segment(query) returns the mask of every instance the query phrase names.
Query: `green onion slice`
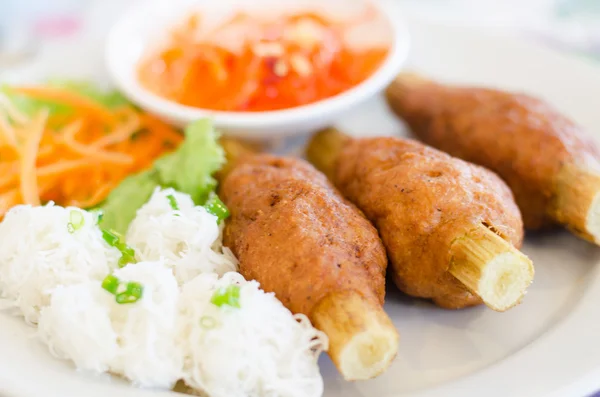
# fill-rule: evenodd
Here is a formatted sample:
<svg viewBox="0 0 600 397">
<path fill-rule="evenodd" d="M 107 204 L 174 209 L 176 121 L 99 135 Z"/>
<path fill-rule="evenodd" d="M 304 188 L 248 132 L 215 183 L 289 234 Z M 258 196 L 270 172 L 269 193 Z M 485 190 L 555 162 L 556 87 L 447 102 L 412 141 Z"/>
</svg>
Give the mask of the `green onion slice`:
<svg viewBox="0 0 600 397">
<path fill-rule="evenodd" d="M 116 277 L 114 275 L 108 274 L 104 279 L 102 283 L 102 288 L 114 295 L 115 294 L 116 294 L 120 284 L 120 280 Z"/>
<path fill-rule="evenodd" d="M 228 209 L 225 205 L 216 194 L 213 193 L 204 205 L 204 208 L 211 214 L 217 217 L 219 223 L 226 219 L 231 215 Z"/>
<path fill-rule="evenodd" d="M 116 248 L 120 241 L 120 236 L 115 232 L 103 229 L 102 234 L 103 238 L 108 245 Z"/>
<path fill-rule="evenodd" d="M 168 199 L 170 205 L 173 210 L 177 211 L 180 209 L 177 202 L 175 198 L 172 194 L 170 194 L 165 197 Z"/>
<path fill-rule="evenodd" d="M 71 210 L 69 216 L 69 220 L 71 221 L 67 224 L 67 228 L 69 232 L 70 233 L 74 233 L 75 231 L 80 229 L 84 225 L 85 221 L 84 217 L 81 211 L 75 210 Z"/>
<path fill-rule="evenodd" d="M 119 267 L 123 267 L 131 263 L 136 263 L 135 254 L 135 250 L 124 242 L 124 238 L 120 234 L 116 232 L 111 230 L 102 229 L 102 233 L 103 237 L 107 244 L 118 249 L 121 253 L 121 256 L 118 262 Z"/>
<path fill-rule="evenodd" d="M 104 213 L 102 209 L 98 209 L 93 211 L 96 216 L 96 225 L 97 225 L 101 224 L 103 219 Z"/>
<path fill-rule="evenodd" d="M 237 308 L 240 308 L 239 297 L 240 299 L 240 287 L 237 285 L 228 285 L 230 286 L 220 288 L 215 291 L 211 298 L 211 302 L 218 307 L 223 307 L 221 306 L 226 305 Z"/>
<path fill-rule="evenodd" d="M 140 298 L 130 294 L 123 292 L 124 293 L 117 294 L 116 297 L 116 302 L 119 304 L 129 304 L 137 302 Z"/>
<path fill-rule="evenodd" d="M 125 304 L 134 303 L 141 299 L 143 295 L 143 287 L 140 283 L 136 282 L 129 282 L 125 285 L 125 289 L 122 290 L 122 283 L 116 276 L 112 275 L 107 275 L 102 283 L 102 288 L 114 295 L 117 303 L 121 304 Z M 119 292 L 120 289 L 122 292 Z"/>
</svg>

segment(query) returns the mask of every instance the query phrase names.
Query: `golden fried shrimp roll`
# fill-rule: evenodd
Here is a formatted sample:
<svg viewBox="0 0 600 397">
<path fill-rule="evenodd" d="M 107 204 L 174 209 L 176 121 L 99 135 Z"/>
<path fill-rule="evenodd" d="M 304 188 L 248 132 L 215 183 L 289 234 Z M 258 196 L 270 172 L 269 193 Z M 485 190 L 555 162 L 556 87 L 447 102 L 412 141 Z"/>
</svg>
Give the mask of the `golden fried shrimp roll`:
<svg viewBox="0 0 600 397">
<path fill-rule="evenodd" d="M 330 357 L 346 380 L 359 380 L 372 378 L 383 372 L 390 364 L 398 350 L 399 336 L 394 326 L 382 307 L 384 301 L 387 260 L 385 250 L 376 230 L 356 207 L 344 199 L 323 175 L 303 160 L 263 155 L 253 155 L 236 162 L 222 182 L 220 195 L 232 214 L 224 230 L 224 244 L 232 249 L 240 262 L 240 271 L 246 278 L 257 280 L 265 291 L 274 292 L 277 298 L 293 312 L 306 314 L 314 325 L 328 335 Z"/>
<path fill-rule="evenodd" d="M 523 216 L 525 228 L 534 230 L 561 224 L 577 235 L 600 245 L 600 152 L 589 136 L 578 126 L 547 103 L 530 96 L 485 88 L 450 86 L 439 84 L 412 74 L 402 74 L 387 88 L 387 98 L 392 109 L 405 120 L 419 139 L 428 144 L 455 156 L 491 169 L 504 179 L 512 190 Z"/>
<path fill-rule="evenodd" d="M 510 190 L 502 180 L 493 173 L 483 168 L 452 157 L 415 141 L 395 138 L 352 139 L 334 130 L 325 130 L 314 136 L 307 149 L 307 156 L 312 163 L 325 172 L 344 195 L 361 209 L 377 228 L 385 246 L 393 268 L 392 277 L 399 289 L 411 296 L 431 299 L 440 307 L 456 309 L 483 303 L 495 310 L 504 311 L 520 302 L 532 280 L 534 271 L 531 261 L 519 251 L 523 237 L 523 226 L 521 217 Z"/>
</svg>

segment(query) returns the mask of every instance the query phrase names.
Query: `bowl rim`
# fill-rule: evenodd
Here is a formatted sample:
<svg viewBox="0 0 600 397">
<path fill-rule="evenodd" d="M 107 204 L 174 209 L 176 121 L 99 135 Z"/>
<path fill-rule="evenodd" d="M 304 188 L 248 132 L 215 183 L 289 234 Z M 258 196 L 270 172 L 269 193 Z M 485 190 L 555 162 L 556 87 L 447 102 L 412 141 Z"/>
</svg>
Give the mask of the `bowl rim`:
<svg viewBox="0 0 600 397">
<path fill-rule="evenodd" d="M 129 73 L 120 73 L 123 68 L 129 71 L 138 64 L 122 66 L 119 48 L 124 45 L 122 30 L 142 7 L 151 7 L 154 2 L 139 3 L 121 15 L 109 30 L 105 46 L 105 61 L 110 77 L 117 87 L 133 102 L 151 112 L 174 121 L 190 122 L 202 118 L 211 118 L 215 124 L 235 129 L 246 128 L 267 128 L 283 124 L 300 123 L 308 119 L 321 118 L 331 113 L 336 113 L 347 109 L 361 101 L 378 93 L 397 75 L 408 57 L 411 46 L 411 37 L 406 20 L 390 10 L 392 6 L 384 2 L 373 0 L 363 0 L 373 5 L 381 16 L 386 19 L 391 29 L 392 42 L 387 57 L 377 70 L 360 83 L 336 95 L 308 104 L 282 110 L 253 112 L 219 111 L 183 105 L 160 96 L 146 89 L 134 78 L 128 78 Z"/>
</svg>

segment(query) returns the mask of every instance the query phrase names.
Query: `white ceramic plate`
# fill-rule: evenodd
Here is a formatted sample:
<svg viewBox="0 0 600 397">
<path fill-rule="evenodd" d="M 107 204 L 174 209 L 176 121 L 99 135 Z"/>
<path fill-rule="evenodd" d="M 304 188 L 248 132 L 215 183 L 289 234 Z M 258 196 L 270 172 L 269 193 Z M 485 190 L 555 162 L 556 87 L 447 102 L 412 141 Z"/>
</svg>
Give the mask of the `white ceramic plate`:
<svg viewBox="0 0 600 397">
<path fill-rule="evenodd" d="M 425 302 L 408 299 L 390 289 L 386 307 L 401 334 L 401 351 L 392 367 L 383 375 L 375 380 L 359 383 L 347 383 L 341 380 L 328 358 L 324 356 L 320 364 L 326 381 L 325 397 L 482 397 L 553 397 L 558 396 L 581 397 L 600 387 L 600 320 L 598 305 L 600 298 L 600 250 L 563 232 L 543 235 L 528 235 L 524 250 L 536 264 L 536 278 L 523 304 L 505 313 L 497 313 L 482 307 L 459 311 L 443 311 Z M 586 63 L 512 38 L 500 38 L 463 28 L 435 27 L 420 23 L 412 23 L 413 43 L 410 65 L 435 77 L 455 82 L 478 83 L 525 91 L 544 97 L 600 137 L 600 70 Z M 104 397 L 115 395 L 122 397 L 174 396 L 173 392 L 152 393 L 130 387 L 119 379 L 97 378 L 75 372 L 69 363 L 54 360 L 44 346 L 29 338 L 33 331 L 19 319 L 0 314 L 0 395 L 10 397 L 66 397 L 71 396 Z M 404 134 L 404 129 L 388 112 L 379 97 L 358 111 L 340 120 L 340 126 L 354 133 L 376 135 Z"/>
</svg>

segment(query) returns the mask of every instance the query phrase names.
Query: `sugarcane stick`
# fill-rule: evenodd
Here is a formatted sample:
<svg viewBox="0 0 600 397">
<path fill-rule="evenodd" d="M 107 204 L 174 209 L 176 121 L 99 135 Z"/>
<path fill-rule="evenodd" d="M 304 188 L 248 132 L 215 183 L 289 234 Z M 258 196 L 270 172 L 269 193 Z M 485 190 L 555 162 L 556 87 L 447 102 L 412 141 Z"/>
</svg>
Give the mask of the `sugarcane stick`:
<svg viewBox="0 0 600 397">
<path fill-rule="evenodd" d="M 329 337 L 329 348 L 328 353 L 334 363 L 346 380 L 365 380 L 373 378 L 381 374 L 388 367 L 395 357 L 399 347 L 399 336 L 391 320 L 382 308 L 363 298 L 360 294 L 353 291 L 343 291 L 339 293 L 333 293 L 324 298 L 314 309 L 311 317 L 315 327 L 323 331 Z"/>
<path fill-rule="evenodd" d="M 572 164 L 565 164 L 556 179 L 556 196 L 554 205 L 550 208 L 550 214 L 559 222 L 563 224 L 573 233 L 593 243 L 600 244 L 600 173 L 596 170 L 583 168 Z"/>
<path fill-rule="evenodd" d="M 479 224 L 476 228 L 463 237 L 457 238 L 451 247 L 450 263 L 449 272 L 466 286 L 473 293 L 481 297 L 487 306 L 496 311 L 505 311 L 520 302 L 533 279 L 534 269 L 531 260 L 524 255 L 511 244 L 483 224 Z"/>
<path fill-rule="evenodd" d="M 216 173 L 215 178 L 219 181 L 223 181 L 235 166 L 238 161 L 245 156 L 255 154 L 261 152 L 262 148 L 259 144 L 225 136 L 224 136 L 219 139 L 219 143 L 225 154 L 226 161 L 223 167 Z"/>
<path fill-rule="evenodd" d="M 377 299 L 367 299 L 364 292 L 349 286 L 326 294 L 312 306 L 310 311 L 304 312 L 316 328 L 324 332 L 328 338 L 328 347 L 327 352 L 345 380 L 352 381 L 371 379 L 383 373 L 396 356 L 399 348 L 399 333 Z M 255 148 L 233 139 L 226 139 L 222 143 L 228 162 L 224 170 L 219 174 L 220 182 L 227 184 L 227 179 L 235 168 L 249 162 L 260 161 Z M 385 252 L 375 231 L 357 211 L 349 215 L 359 217 L 371 229 L 363 231 L 366 234 L 373 233 L 373 237 L 377 239 L 380 250 L 379 260 L 386 264 Z M 246 278 L 249 273 L 248 268 L 253 266 L 250 259 L 247 264 L 243 251 L 238 258 L 240 262 L 240 271 Z M 226 227 L 225 236 L 230 238 L 233 233 L 244 233 L 236 228 L 235 232 L 227 229 L 232 224 L 228 223 Z M 353 263 L 348 263 L 343 266 L 362 266 L 361 259 L 352 259 Z M 294 266 L 316 266 L 313 262 L 307 263 L 295 262 Z M 275 230 L 265 230 L 265 235 L 271 236 L 280 234 Z M 269 292 L 270 285 L 258 276 L 257 281 L 266 286 Z M 361 282 L 368 282 L 372 280 L 351 280 L 360 288 Z M 235 208 L 233 208 L 231 222 L 237 222 Z M 325 251 L 325 255 L 332 256 L 331 260 L 335 259 L 335 253 Z M 315 242 L 314 250 L 320 250 L 320 242 Z M 339 266 L 336 262 L 330 264 L 333 269 Z M 231 248 L 239 253 L 234 243 Z M 293 289 L 298 287 L 290 285 L 287 289 Z M 315 287 L 314 295 L 318 293 L 318 287 Z M 227 202 L 227 193 L 222 198 Z M 278 260 L 277 266 L 281 266 L 281 260 Z M 342 279 L 337 284 L 343 285 Z M 276 295 L 285 302 L 281 295 Z M 241 235 L 242 240 L 248 237 Z M 258 244 L 255 240 L 252 244 Z M 270 269 L 276 269 L 275 265 Z M 350 242 L 356 244 L 355 240 Z M 314 169 L 313 173 L 318 174 Z"/>
<path fill-rule="evenodd" d="M 334 177 L 335 167 L 338 155 L 350 138 L 334 128 L 328 128 L 316 133 L 311 139 L 306 149 L 306 159 L 327 176 L 329 180 L 334 181 Z"/>
<path fill-rule="evenodd" d="M 425 143 L 463 159 L 483 166 L 495 172 L 506 181 L 513 191 L 523 216 L 526 228 L 533 230 L 548 228 L 560 224 L 582 238 L 600 245 L 600 148 L 582 128 L 546 102 L 528 95 L 482 87 L 458 86 L 439 84 L 415 73 L 403 72 L 386 89 L 388 103 L 395 113 L 406 121 L 415 135 Z"/>
<path fill-rule="evenodd" d="M 450 260 L 445 265 L 449 273 L 462 283 L 469 291 L 478 296 L 490 308 L 497 311 L 504 311 L 519 303 L 533 279 L 534 273 L 532 262 L 510 242 L 504 239 L 493 231 L 495 225 L 476 224 L 468 234 L 462 235 L 458 231 L 450 247 L 431 247 L 431 250 L 448 249 L 450 253 Z M 316 133 L 309 142 L 306 151 L 306 158 L 323 172 L 336 184 L 337 176 L 338 158 L 351 138 L 332 128 Z M 362 208 L 359 203 L 355 203 L 365 212 L 369 217 L 369 211 Z M 414 266 L 418 266 L 419 259 L 415 258 Z M 382 235 L 385 244 L 387 235 Z M 388 246 L 388 253 L 393 258 Z M 392 240 L 394 236 L 387 236 Z M 343 194 L 344 189 L 340 187 Z"/>
</svg>

